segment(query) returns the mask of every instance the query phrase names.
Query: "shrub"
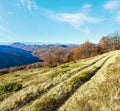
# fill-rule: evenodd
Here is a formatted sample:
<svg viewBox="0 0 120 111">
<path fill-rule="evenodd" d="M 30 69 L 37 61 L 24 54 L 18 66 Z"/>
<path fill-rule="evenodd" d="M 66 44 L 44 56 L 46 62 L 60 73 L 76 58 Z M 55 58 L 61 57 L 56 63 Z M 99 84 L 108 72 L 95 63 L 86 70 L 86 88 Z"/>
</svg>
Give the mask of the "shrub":
<svg viewBox="0 0 120 111">
<path fill-rule="evenodd" d="M 14 76 L 17 77 L 21 75 L 17 74 Z"/>
<path fill-rule="evenodd" d="M 22 85 L 17 83 L 12 83 L 2 86 L 0 86 L 0 95 L 5 93 L 18 91 L 19 90 L 22 88 Z"/>
<path fill-rule="evenodd" d="M 51 65 L 49 65 L 49 68 L 53 68 L 58 66 L 55 64 Z"/>
<path fill-rule="evenodd" d="M 61 66 L 61 68 L 66 68 L 70 66 L 68 65 L 65 65 Z"/>
</svg>

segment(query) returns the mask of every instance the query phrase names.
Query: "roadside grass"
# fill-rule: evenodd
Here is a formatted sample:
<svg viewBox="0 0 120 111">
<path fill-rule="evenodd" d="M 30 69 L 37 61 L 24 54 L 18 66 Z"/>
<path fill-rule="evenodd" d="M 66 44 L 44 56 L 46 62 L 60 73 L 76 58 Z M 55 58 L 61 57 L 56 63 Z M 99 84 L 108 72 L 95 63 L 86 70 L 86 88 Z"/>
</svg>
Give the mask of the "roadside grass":
<svg viewBox="0 0 120 111">
<path fill-rule="evenodd" d="M 4 75 L 0 76 L 0 86 L 4 85 L 5 83 L 8 84 L 12 81 L 16 82 L 14 83 L 22 84 L 23 88 L 20 90 L 16 92 L 11 92 L 0 95 L 0 102 L 1 102 L 0 106 L 0 110 L 4 111 L 11 110 L 17 110 L 21 109 L 21 111 L 23 106 L 23 111 L 28 110 L 28 108 L 31 108 L 32 110 L 37 106 L 37 109 L 39 109 L 39 103 L 40 102 L 36 103 L 37 99 L 38 101 L 44 98 L 45 103 L 42 108 L 47 107 L 45 108 L 50 107 L 50 110 L 53 108 L 53 109 L 57 107 L 58 106 L 54 107 L 54 105 L 58 103 L 60 105 L 61 105 L 63 100 L 66 101 L 66 97 L 67 98 L 82 84 L 87 80 L 89 79 L 89 76 L 88 75 L 92 72 L 97 69 L 100 64 L 94 65 L 97 62 L 94 62 L 105 58 L 108 54 L 104 54 L 102 55 L 74 62 L 66 63 L 53 68 L 45 68 L 29 69 L 21 71 L 18 71 Z M 92 64 L 92 69 L 89 70 L 89 68 Z M 85 71 L 81 71 L 85 69 Z M 32 108 L 31 106 L 33 106 L 33 109 Z M 45 110 L 43 110 L 41 111 L 45 111 Z M 77 77 L 74 76 L 76 75 Z M 53 98 L 50 97 L 52 96 Z M 50 111 L 48 110 L 46 110 L 47 111 Z M 57 99 L 57 103 L 56 101 Z M 50 105 L 49 103 L 50 101 Z M 25 106 L 25 110 L 24 108 Z"/>
<path fill-rule="evenodd" d="M 57 72 L 52 73 L 48 74 L 49 78 L 48 76 L 49 79 L 47 79 L 43 82 L 44 79 L 43 78 L 39 78 L 39 81 L 38 82 L 36 81 L 31 80 L 33 83 L 34 81 L 33 85 L 34 83 L 35 85 L 30 86 L 25 88 L 18 93 L 13 94 L 13 95 L 8 98 L 8 101 L 12 99 L 13 99 L 13 104 L 9 106 L 7 106 L 11 109 L 17 106 L 18 108 L 17 103 L 18 105 L 23 104 L 25 104 L 31 100 L 37 99 L 35 98 L 39 96 L 44 92 L 45 92 L 50 88 L 59 83 L 75 74 L 76 73 L 78 72 L 73 73 L 75 72 L 73 71 L 70 73 L 63 73 L 63 70 L 59 70 L 61 71 L 59 75 L 55 77 L 55 73 Z M 16 96 L 19 95 L 15 100 L 14 96 Z M 46 76 L 48 75 L 46 74 L 45 73 L 45 78 L 47 78 Z M 54 75 L 54 76 L 50 77 L 50 75 Z M 27 90 L 27 89 L 31 89 L 32 90 Z M 40 79 L 42 80 L 40 83 Z M 16 104 L 14 107 L 14 103 Z M 82 67 L 77 68 L 79 69 Z M 57 69 L 52 70 L 54 71 Z M 37 82 L 36 85 L 35 82 Z M 24 97 L 23 95 L 24 93 Z"/>
<path fill-rule="evenodd" d="M 64 105 L 60 107 L 57 111 L 70 111 L 72 109 L 74 111 L 120 111 L 120 54 L 116 59 L 116 61 L 112 62 L 106 66 L 105 70 L 104 68 L 104 72 L 105 73 L 101 72 L 101 77 L 103 73 L 106 79 L 99 84 L 95 84 L 94 82 L 96 80 L 99 78 L 94 78 L 94 81 L 93 80 L 91 80 L 87 83 L 81 88 L 79 88 L 76 92 Z M 97 75 L 96 77 L 98 77 Z M 73 104 L 75 105 L 72 105 Z"/>
<path fill-rule="evenodd" d="M 72 67 L 73 65 L 80 64 L 82 63 L 83 65 L 83 66 L 81 65 L 73 70 L 73 69 L 70 71 L 66 73 L 63 73 L 63 69 L 62 71 L 61 66 L 59 66 L 50 70 L 49 72 L 49 70 L 46 72 L 42 74 L 35 74 L 35 76 L 31 76 L 31 80 L 29 81 L 23 81 L 22 84 L 27 87 L 22 89 L 19 93 L 15 93 L 10 96 L 11 97 L 5 98 L 8 100 L 6 101 L 3 100 L 2 105 L 0 107 L 2 106 L 3 107 L 6 109 L 14 109 L 14 108 L 18 110 L 17 108 L 21 107 L 28 104 L 28 102 L 33 102 L 33 100 L 37 99 L 39 97 L 44 93 L 48 91 L 53 87 L 63 81 L 69 78 L 80 71 L 81 71 L 82 68 L 88 66 L 96 61 L 97 61 L 101 58 L 105 56 L 103 55 L 104 56 L 95 57 L 94 59 L 90 60 L 89 61 L 84 63 L 83 59 L 81 63 L 81 61 L 77 62 L 76 64 L 74 63 L 70 63 L 68 68 Z M 8 104 L 11 99 L 14 101 L 11 101 L 9 105 L 7 107 L 4 105 Z M 57 77 L 54 73 L 57 73 L 60 72 L 58 75 Z M 55 75 L 53 76 L 49 77 L 51 76 L 49 75 Z M 13 98 L 16 97 L 18 98 Z M 65 69 L 66 71 L 66 68 Z M 32 78 L 33 77 L 35 78 Z M 25 84 L 27 85 L 24 85 Z"/>
<path fill-rule="evenodd" d="M 74 94 L 74 90 L 75 92 L 78 87 L 79 87 L 85 82 L 89 79 L 91 78 L 91 73 L 92 75 L 96 72 L 97 68 L 98 67 L 100 67 L 105 60 L 106 58 L 104 60 L 103 58 L 99 64 L 98 63 L 96 68 L 93 68 L 94 65 L 87 69 L 87 72 L 86 70 L 76 74 L 74 76 L 67 80 L 63 82 L 62 82 L 55 87 L 50 90 L 49 92 L 44 95 L 39 99 L 36 100 L 31 106 L 30 110 L 35 111 L 44 111 L 42 110 L 47 111 L 51 111 L 56 110 L 59 106 L 59 105 L 63 104 L 66 99 L 70 97 L 73 92 Z"/>
</svg>

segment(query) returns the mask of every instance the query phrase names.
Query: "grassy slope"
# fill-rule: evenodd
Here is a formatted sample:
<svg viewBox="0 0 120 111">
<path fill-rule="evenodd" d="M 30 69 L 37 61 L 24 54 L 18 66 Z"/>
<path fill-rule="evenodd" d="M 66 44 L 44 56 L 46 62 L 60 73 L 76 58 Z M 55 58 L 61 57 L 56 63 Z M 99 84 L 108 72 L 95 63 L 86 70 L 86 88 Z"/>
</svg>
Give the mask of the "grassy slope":
<svg viewBox="0 0 120 111">
<path fill-rule="evenodd" d="M 118 55 L 116 55 L 116 57 L 111 58 L 111 60 L 107 62 L 101 70 L 97 73 L 96 74 L 91 80 L 86 83 L 80 88 L 76 91 L 74 95 L 72 95 L 70 99 L 62 106 L 57 110 L 60 111 L 70 111 L 72 109 L 73 109 L 72 111 L 120 111 L 120 54 Z"/>
<path fill-rule="evenodd" d="M 119 71 L 120 63 L 120 58 L 119 51 L 115 51 L 117 52 L 113 52 L 98 56 L 91 58 L 85 59 L 80 61 L 67 63 L 62 65 L 55 68 L 44 68 L 19 71 L 12 73 L 0 76 L 0 86 L 14 82 L 20 83 L 24 86 L 23 87 L 20 91 L 16 92 L 7 93 L 2 95 L 0 95 L 0 111 L 16 110 L 25 111 L 52 111 L 56 110 L 61 111 L 112 111 L 119 111 L 120 109 L 119 105 L 120 103 L 120 78 L 120 69 Z"/>
</svg>

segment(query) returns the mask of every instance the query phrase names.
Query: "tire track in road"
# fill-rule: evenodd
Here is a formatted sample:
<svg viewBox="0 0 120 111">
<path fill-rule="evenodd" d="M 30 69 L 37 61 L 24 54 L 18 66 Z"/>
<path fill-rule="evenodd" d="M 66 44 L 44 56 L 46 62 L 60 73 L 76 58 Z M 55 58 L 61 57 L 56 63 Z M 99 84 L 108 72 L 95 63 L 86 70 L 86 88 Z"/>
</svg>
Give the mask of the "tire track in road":
<svg viewBox="0 0 120 111">
<path fill-rule="evenodd" d="M 53 110 L 51 111 L 58 111 L 59 108 L 64 104 L 65 104 L 66 101 L 75 93 L 78 88 L 79 88 L 91 79 L 102 67 L 110 57 L 108 57 L 102 64 L 102 65 L 96 68 L 97 69 L 92 72 L 86 77 L 82 78 L 82 80 L 83 84 L 79 87 L 75 87 L 77 88 L 69 95 L 67 96 L 69 97 L 67 97 L 62 101 L 60 105 L 59 105 Z"/>
<path fill-rule="evenodd" d="M 19 101 L 19 97 L 18 95 L 17 100 L 14 101 L 10 98 L 9 97 L 7 98 L 13 101 L 9 102 L 9 101 L 5 103 L 7 104 L 11 104 L 14 106 L 11 106 L 10 109 L 9 108 L 9 106 L 8 108 L 5 104 L 2 106 L 1 104 L 0 110 L 5 111 L 7 111 L 8 109 L 10 110 L 12 111 L 13 110 L 17 110 L 17 111 L 27 104 L 32 102 L 32 103 L 37 99 L 43 96 L 48 93 L 50 92 L 48 91 L 50 91 L 57 86 L 67 80 L 71 78 L 75 75 L 77 75 L 75 74 L 91 66 L 92 65 L 93 65 L 105 57 L 107 56 L 105 55 L 101 57 L 98 57 L 100 58 L 96 60 L 96 59 L 91 63 L 81 68 L 79 68 L 76 70 L 72 72 L 69 72 L 68 75 L 71 75 L 67 78 L 65 80 L 63 76 L 63 80 L 62 78 L 61 81 L 55 81 L 57 82 L 53 85 L 49 84 L 49 86 L 45 89 L 47 90 L 41 91 L 41 89 L 39 89 L 39 86 L 36 94 L 33 94 L 32 90 L 26 94 L 26 97 L 25 97 Z M 6 101 L 7 101 L 7 99 L 5 100 Z M 17 93 L 19 93 L 18 91 Z"/>
<path fill-rule="evenodd" d="M 26 104 L 30 103 L 33 104 L 30 102 L 34 102 L 34 99 L 35 101 L 38 97 L 39 98 L 45 94 L 49 92 L 49 90 L 50 90 L 55 87 L 55 86 L 60 84 L 60 83 L 65 81 L 66 80 L 70 78 L 77 73 L 91 66 L 92 65 L 93 65 L 97 62 L 99 61 L 107 55 L 103 55 L 105 56 L 100 57 L 87 65 L 84 66 L 76 69 L 76 70 L 69 72 L 66 74 L 65 75 L 69 75 L 69 77 L 68 78 L 64 78 L 64 74 L 63 76 L 62 74 L 63 78 L 62 77 L 61 81 L 56 81 L 56 83 L 52 84 L 54 83 L 49 83 L 49 85 L 46 90 L 41 93 L 37 93 L 39 94 L 33 97 L 32 96 L 28 98 L 30 99 L 26 99 L 28 100 L 26 101 L 20 105 L 19 106 L 18 110 L 20 107 L 20 110 L 22 106 L 23 108 Z M 51 81 L 52 81 L 52 80 L 51 79 Z"/>
<path fill-rule="evenodd" d="M 114 52 L 114 55 L 109 59 L 105 62 L 105 63 L 100 69 L 90 80 L 85 83 L 79 88 L 76 91 L 68 100 L 64 102 L 65 103 L 61 105 L 57 110 L 58 111 L 70 111 L 72 110 L 77 111 L 81 111 L 86 109 L 87 110 L 86 108 L 90 109 L 89 108 L 92 110 L 91 108 L 93 108 L 94 111 L 94 107 L 95 103 L 93 106 L 92 102 L 94 103 L 94 102 L 99 104 L 99 98 L 98 101 L 96 99 L 92 99 L 95 97 L 96 93 L 98 94 L 97 96 L 99 96 L 99 92 L 100 93 L 101 93 L 101 89 L 99 89 L 99 85 L 103 84 L 112 73 L 111 74 L 109 69 L 111 66 L 111 64 L 116 64 L 116 59 L 119 55 L 120 53 Z M 89 107 L 88 104 L 90 105 L 91 104 L 92 106 Z M 115 67 L 117 67 L 116 65 Z M 109 82 L 108 80 L 107 82 Z M 107 86 L 106 87 L 107 89 Z M 100 90 L 97 90 L 98 89 Z"/>
<path fill-rule="evenodd" d="M 40 100 L 36 101 L 31 107 L 35 107 L 31 110 L 36 111 L 56 111 L 63 103 L 64 105 L 64 102 L 68 100 L 71 95 L 74 94 L 74 93 L 80 86 L 86 82 L 99 71 L 104 64 L 110 57 L 106 57 L 104 61 L 94 70 L 90 72 L 85 77 L 84 75 L 83 77 L 79 75 L 83 72 L 81 72 L 81 73 L 74 76 L 73 78 L 73 75 L 70 79 L 63 82 L 59 84 L 57 85 L 59 86 L 57 86 L 52 89 L 46 94 L 41 97 Z M 36 107 L 37 107 L 39 106 L 39 107 L 37 110 Z M 91 66 L 89 67 L 91 67 L 95 66 L 93 65 Z M 71 81 L 74 80 L 76 81 Z M 72 84 L 70 83 L 73 82 Z"/>
</svg>

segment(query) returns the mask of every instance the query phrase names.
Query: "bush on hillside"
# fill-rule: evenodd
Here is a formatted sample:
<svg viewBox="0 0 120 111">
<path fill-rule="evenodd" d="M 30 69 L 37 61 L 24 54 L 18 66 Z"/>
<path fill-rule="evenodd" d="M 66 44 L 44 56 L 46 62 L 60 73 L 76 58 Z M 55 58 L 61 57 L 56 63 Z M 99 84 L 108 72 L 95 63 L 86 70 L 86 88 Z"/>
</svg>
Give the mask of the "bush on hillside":
<svg viewBox="0 0 120 111">
<path fill-rule="evenodd" d="M 49 68 L 53 68 L 58 66 L 55 64 L 51 65 L 49 65 Z"/>
<path fill-rule="evenodd" d="M 3 86 L 0 86 L 0 95 L 6 93 L 11 92 L 15 92 L 21 89 L 22 88 L 22 84 L 15 83 L 11 83 Z"/>
</svg>

